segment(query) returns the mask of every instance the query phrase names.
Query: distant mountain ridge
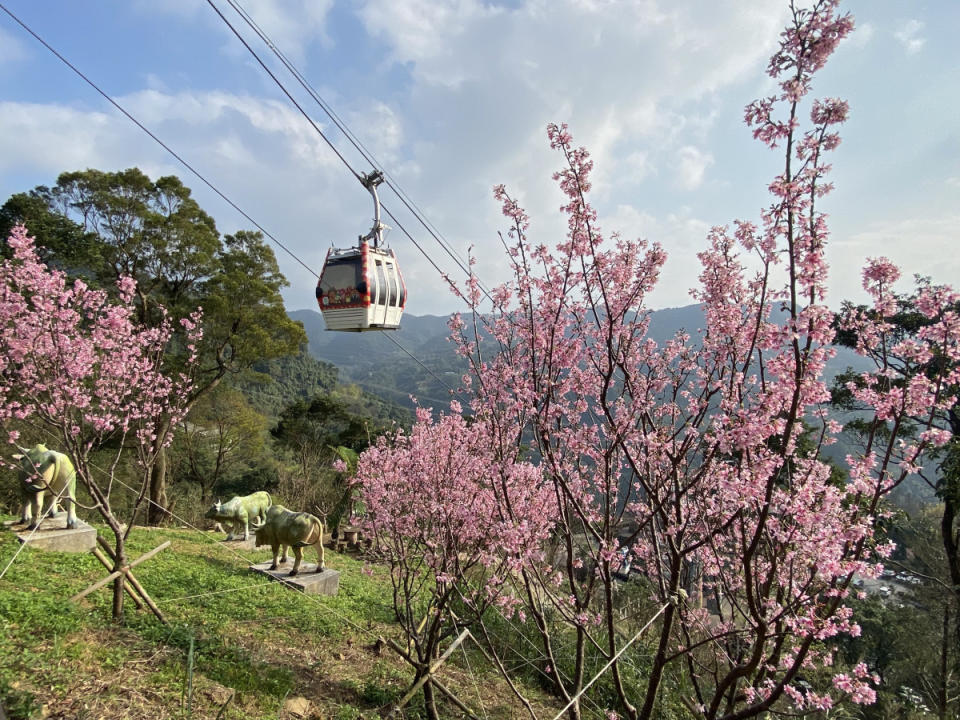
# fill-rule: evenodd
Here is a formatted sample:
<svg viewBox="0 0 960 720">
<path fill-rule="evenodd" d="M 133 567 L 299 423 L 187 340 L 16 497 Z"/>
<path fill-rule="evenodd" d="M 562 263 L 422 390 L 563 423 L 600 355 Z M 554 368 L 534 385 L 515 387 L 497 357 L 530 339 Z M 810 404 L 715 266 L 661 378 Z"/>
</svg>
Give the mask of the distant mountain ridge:
<svg viewBox="0 0 960 720">
<path fill-rule="evenodd" d="M 306 309 L 289 312 L 289 316 L 303 324 L 308 337 L 310 351 L 316 358 L 334 364 L 347 372 L 358 363 L 364 364 L 382 362 L 394 356 L 405 357 L 409 360 L 408 356 L 380 332 L 349 333 L 339 332 L 328 332 L 320 312 Z M 389 332 L 401 345 L 423 361 L 422 355 L 430 356 L 450 351 L 448 323 L 450 316 L 418 316 L 407 313 L 403 317 L 400 329 Z"/>
<path fill-rule="evenodd" d="M 355 383 L 367 391 L 409 408 L 415 406 L 410 396 L 415 396 L 423 404 L 441 407 L 449 403 L 449 391 L 458 387 L 465 366 L 449 341 L 449 316 L 418 316 L 405 314 L 399 330 L 387 332 L 348 333 L 327 331 L 321 313 L 311 310 L 297 310 L 289 313 L 290 317 L 302 323 L 307 334 L 309 351 L 315 358 L 337 366 L 341 381 Z"/>
<path fill-rule="evenodd" d="M 308 339 L 310 353 L 318 359 L 338 366 L 342 380 L 355 383 L 375 394 L 379 394 L 393 401 L 411 407 L 410 395 L 415 395 L 423 404 L 442 405 L 448 402 L 449 390 L 455 390 L 466 367 L 449 339 L 449 316 L 404 314 L 399 330 L 389 332 L 342 333 L 326 331 L 322 315 L 317 311 L 304 309 L 290 312 L 290 317 L 303 323 Z M 651 313 L 648 336 L 661 345 L 682 329 L 695 336 L 704 323 L 704 316 L 700 305 L 693 305 L 658 310 Z M 827 366 L 827 381 L 850 366 L 859 369 L 866 369 L 863 359 L 847 348 L 837 348 L 837 357 Z"/>
<path fill-rule="evenodd" d="M 414 407 L 413 397 L 423 406 L 444 409 L 449 405 L 452 391 L 460 387 L 460 378 L 467 368 L 465 361 L 456 354 L 454 345 L 449 341 L 449 316 L 419 316 L 404 314 L 400 330 L 388 334 L 379 332 L 359 333 L 326 332 L 321 313 L 310 310 L 290 312 L 290 317 L 303 323 L 309 340 L 309 352 L 318 359 L 338 366 L 341 381 L 356 384 L 368 392 L 407 408 Z M 684 306 L 651 312 L 648 336 L 661 345 L 682 329 L 695 336 L 704 323 L 701 305 Z M 870 364 L 849 348 L 836 347 L 836 355 L 826 366 L 824 378 L 828 384 L 840 373 L 851 367 L 858 371 L 870 370 Z M 921 480 L 912 477 L 897 490 L 895 502 L 906 508 L 930 501 L 931 493 Z M 824 455 L 843 467 L 846 454 L 852 450 L 842 437 L 839 442 L 824 448 Z M 830 412 L 840 423 L 848 420 L 842 414 Z"/>
</svg>

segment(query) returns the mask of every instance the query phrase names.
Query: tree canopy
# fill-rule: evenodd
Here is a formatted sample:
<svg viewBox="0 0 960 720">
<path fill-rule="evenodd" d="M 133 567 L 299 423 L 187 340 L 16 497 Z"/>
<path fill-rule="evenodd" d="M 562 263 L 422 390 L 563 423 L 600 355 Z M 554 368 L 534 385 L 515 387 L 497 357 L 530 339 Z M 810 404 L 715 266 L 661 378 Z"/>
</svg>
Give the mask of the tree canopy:
<svg viewBox="0 0 960 720">
<path fill-rule="evenodd" d="M 199 307 L 203 307 L 202 338 L 196 343 L 197 363 L 189 406 L 220 383 L 227 374 L 237 374 L 266 359 L 296 353 L 306 337 L 301 325 L 287 317 L 280 292 L 286 284 L 273 252 L 260 233 L 244 230 L 221 236 L 212 217 L 200 208 L 189 189 L 176 176 L 165 176 L 153 181 L 137 167 L 115 173 L 91 169 L 60 174 L 54 187 L 41 186 L 11 197 L 0 210 L 0 225 L 24 224 L 44 249 L 43 258 L 93 285 L 112 291 L 120 277 L 130 277 L 137 283 L 134 300 L 140 322 L 155 326 L 171 316 L 177 329 L 164 360 L 166 371 L 178 370 L 194 350 L 177 321 L 188 317 Z M 160 521 L 166 508 L 166 466 L 162 454 L 152 477 L 150 519 Z"/>
</svg>

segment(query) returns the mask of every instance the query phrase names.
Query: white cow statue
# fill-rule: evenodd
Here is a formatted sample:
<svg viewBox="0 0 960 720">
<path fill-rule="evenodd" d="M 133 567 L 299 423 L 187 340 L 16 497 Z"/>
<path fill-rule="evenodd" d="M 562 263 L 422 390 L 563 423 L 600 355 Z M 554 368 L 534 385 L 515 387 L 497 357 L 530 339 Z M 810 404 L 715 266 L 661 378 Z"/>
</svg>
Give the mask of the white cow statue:
<svg viewBox="0 0 960 720">
<path fill-rule="evenodd" d="M 62 453 L 50 450 L 42 444 L 38 444 L 11 457 L 20 461 L 20 489 L 23 502 L 21 517 L 21 522 L 28 525 L 28 529 L 36 529 L 44 516 L 57 514 L 58 509 L 58 501 L 62 501 L 67 511 L 67 528 L 77 528 L 77 521 L 75 505 L 76 497 L 76 471 L 69 457 Z M 46 492 L 50 492 L 50 501 L 45 512 L 41 512 Z"/>
<path fill-rule="evenodd" d="M 250 521 L 256 519 L 265 520 L 267 509 L 272 505 L 271 496 L 265 491 L 259 491 L 246 496 L 236 496 L 224 504 L 218 500 L 206 511 L 204 517 L 226 525 L 229 529 L 226 540 L 247 540 L 250 534 Z"/>
</svg>

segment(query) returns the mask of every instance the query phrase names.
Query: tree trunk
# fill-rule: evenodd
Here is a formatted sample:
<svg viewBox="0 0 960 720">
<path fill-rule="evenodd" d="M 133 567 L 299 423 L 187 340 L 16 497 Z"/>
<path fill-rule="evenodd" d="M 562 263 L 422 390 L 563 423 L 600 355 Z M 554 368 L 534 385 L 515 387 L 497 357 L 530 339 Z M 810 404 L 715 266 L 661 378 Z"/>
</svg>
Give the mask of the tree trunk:
<svg viewBox="0 0 960 720">
<path fill-rule="evenodd" d="M 955 460 L 947 463 L 944 469 L 944 476 L 941 480 L 944 508 L 941 520 L 941 538 L 945 553 L 954 601 L 958 609 L 960 609 L 960 543 L 958 543 L 958 532 L 955 528 L 960 500 L 960 478 L 951 477 L 960 466 L 960 462 Z M 956 448 L 957 439 L 960 435 L 960 414 L 955 407 L 949 412 L 950 429 L 952 433 L 954 446 L 947 452 L 954 453 L 959 452 Z M 960 649 L 960 616 L 956 624 L 956 646 Z M 960 654 L 957 661 L 960 662 Z"/>
<path fill-rule="evenodd" d="M 126 578 L 124 574 L 120 574 L 114 582 L 112 621 L 118 625 L 122 625 L 124 621 L 124 598 L 125 596 L 124 585 Z M 116 537 L 115 544 L 115 556 L 114 571 L 117 571 L 127 565 L 123 536 L 117 527 L 114 532 Z"/>
<path fill-rule="evenodd" d="M 607 630 L 608 654 L 613 659 L 618 651 L 616 638 L 615 613 L 613 595 L 613 581 L 609 562 L 605 562 L 604 573 L 605 616 Z M 623 712 L 629 720 L 637 720 L 637 709 L 630 701 L 620 673 L 619 661 L 614 660 L 611 668 L 613 681 Z"/>
<path fill-rule="evenodd" d="M 437 710 L 434 689 L 432 683 L 428 680 L 423 687 L 423 691 L 425 703 L 425 708 L 428 720 L 441 720 Z"/>
<path fill-rule="evenodd" d="M 163 524 L 169 517 L 168 509 L 169 505 L 167 494 L 166 449 L 160 449 L 157 455 L 156 461 L 150 472 L 150 502 L 147 517 L 148 524 L 154 526 Z"/>
</svg>

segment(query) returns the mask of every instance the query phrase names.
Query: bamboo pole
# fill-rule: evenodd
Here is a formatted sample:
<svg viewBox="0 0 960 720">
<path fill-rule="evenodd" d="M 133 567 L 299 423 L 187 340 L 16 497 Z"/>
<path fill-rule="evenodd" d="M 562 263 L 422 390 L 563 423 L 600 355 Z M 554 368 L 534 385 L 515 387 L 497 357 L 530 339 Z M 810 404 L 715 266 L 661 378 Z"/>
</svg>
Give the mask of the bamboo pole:
<svg viewBox="0 0 960 720">
<path fill-rule="evenodd" d="M 436 688 L 473 720 L 479 720 L 475 714 L 450 690 L 435 677 L 431 677 L 431 681 Z M 402 658 L 412 665 L 416 666 L 415 662 L 409 654 L 403 651 L 403 649 L 392 640 L 380 637 L 379 641 L 385 644 L 400 655 Z M 486 658 L 492 663 L 492 659 L 487 654 L 470 631 L 466 628 L 463 633 L 473 640 L 477 647 Z"/>
<path fill-rule="evenodd" d="M 167 624 L 167 621 L 155 603 L 129 569 L 126 569 L 124 573 L 126 580 L 134 587 L 148 607 L 153 613 L 163 624 Z"/>
<path fill-rule="evenodd" d="M 143 598 L 143 603 L 140 602 L 140 598 L 136 595 L 132 593 L 131 594 L 138 609 L 142 609 L 144 602 L 154 614 L 162 623 L 167 624 L 167 621 L 155 603 L 129 569 L 125 573 L 125 585 L 128 584 L 135 589 L 139 596 Z M 108 555 L 115 562 L 116 556 L 108 541 L 102 536 L 98 534 L 97 541 Z M 111 565 L 107 565 L 107 569 L 110 569 Z"/>
<path fill-rule="evenodd" d="M 137 596 L 129 582 L 125 580 L 124 585 L 125 590 L 138 610 L 143 608 L 143 604 L 138 596 Z M 108 571 L 112 570 L 112 565 L 103 552 L 96 548 L 93 548 L 92 553 Z"/>
<path fill-rule="evenodd" d="M 126 574 L 129 570 L 160 552 L 170 546 L 171 542 L 167 541 L 156 548 L 146 553 L 119 570 L 112 572 L 105 578 L 70 598 L 71 602 L 76 602 L 91 593 L 103 587 L 118 577 L 122 574 Z"/>
<path fill-rule="evenodd" d="M 438 660 L 428 667 L 427 671 L 408 691 L 388 715 L 388 717 L 394 715 L 406 705 L 413 697 L 416 693 L 431 677 L 450 656 L 453 652 L 468 635 L 470 631 L 464 630 L 451 644 Z M 387 644 L 402 655 L 407 656 L 392 639 L 387 639 Z"/>
<path fill-rule="evenodd" d="M 453 692 L 444 685 L 435 677 L 430 679 L 434 687 L 444 695 L 455 705 L 472 720 L 480 720 L 466 705 L 455 696 Z"/>
<path fill-rule="evenodd" d="M 98 543 L 112 560 L 116 561 L 116 556 L 113 548 L 109 543 L 103 536 L 98 533 L 96 537 Z"/>
<path fill-rule="evenodd" d="M 195 638 L 191 633 L 188 660 L 187 693 L 187 709 L 188 715 L 192 717 L 193 691 L 194 658 Z"/>
</svg>

